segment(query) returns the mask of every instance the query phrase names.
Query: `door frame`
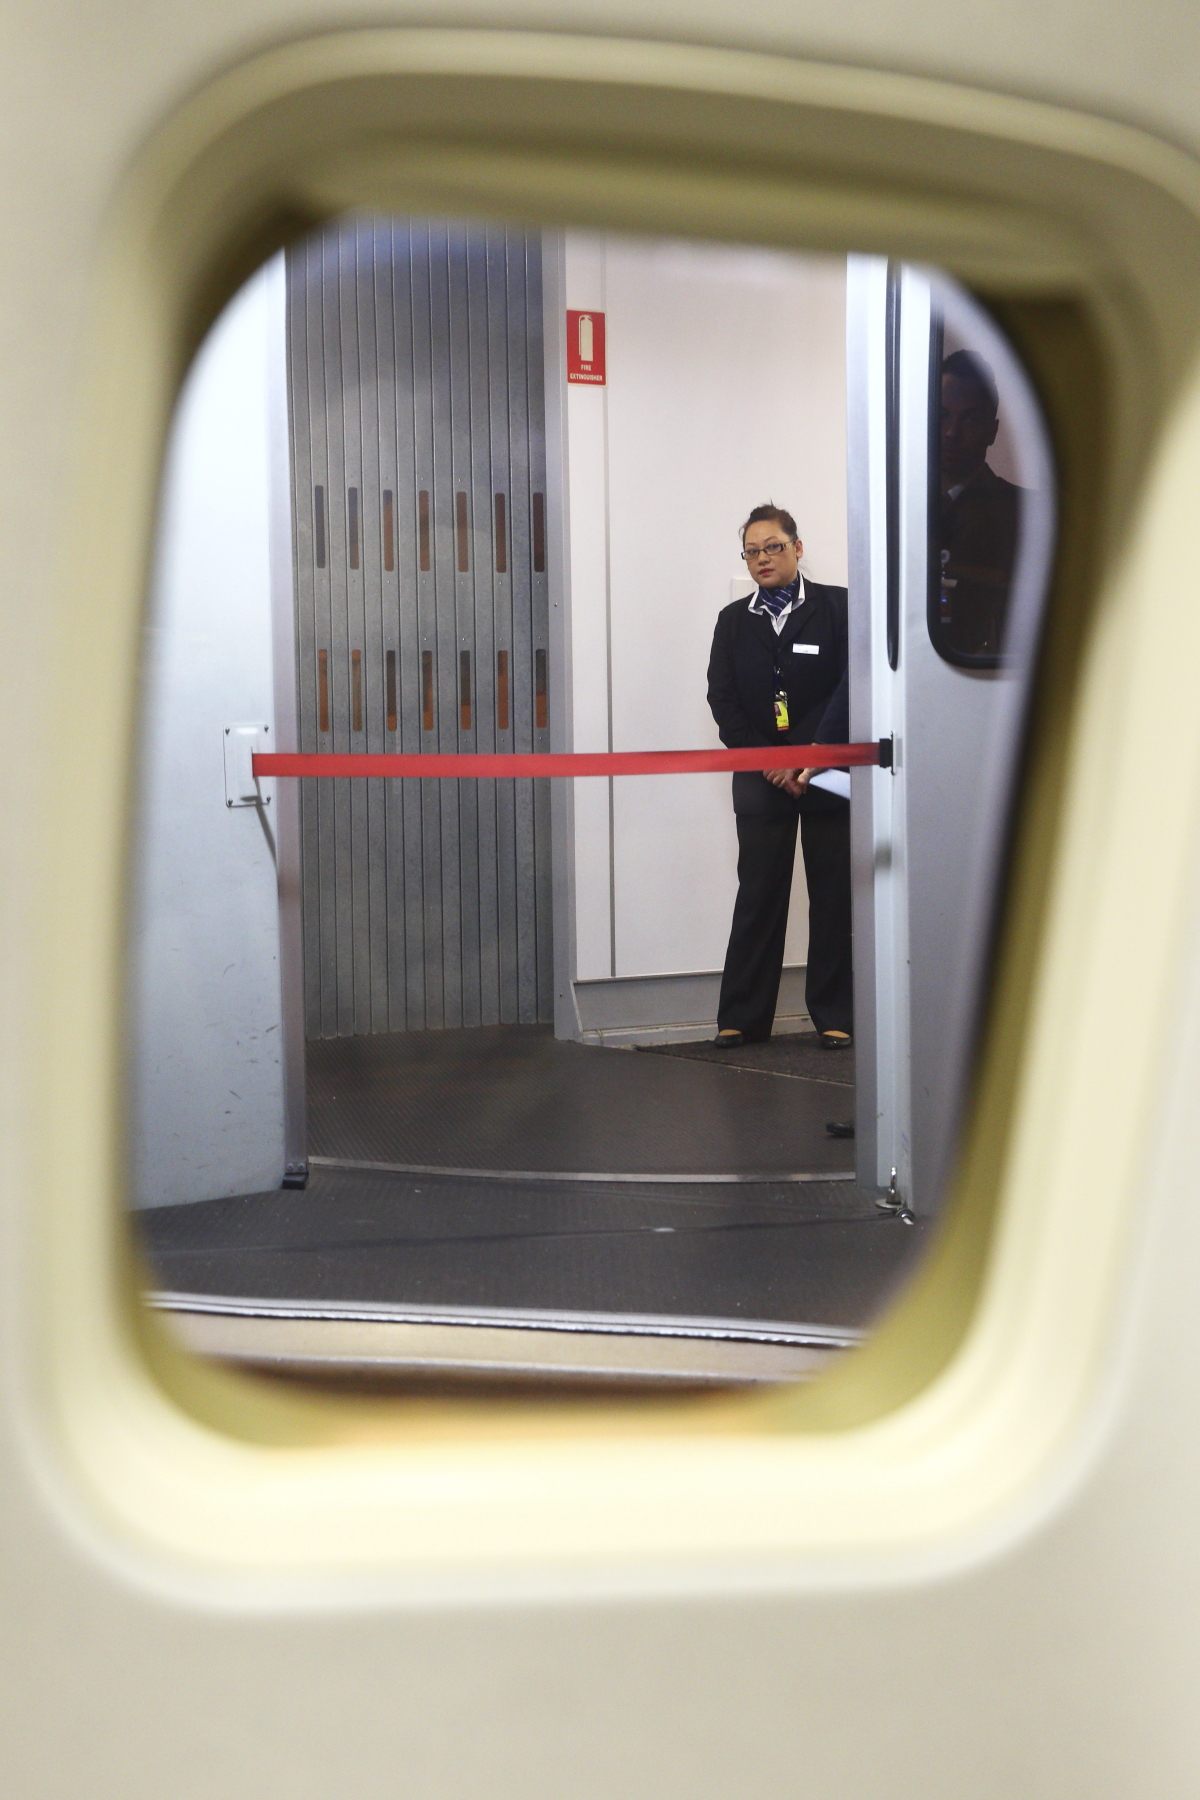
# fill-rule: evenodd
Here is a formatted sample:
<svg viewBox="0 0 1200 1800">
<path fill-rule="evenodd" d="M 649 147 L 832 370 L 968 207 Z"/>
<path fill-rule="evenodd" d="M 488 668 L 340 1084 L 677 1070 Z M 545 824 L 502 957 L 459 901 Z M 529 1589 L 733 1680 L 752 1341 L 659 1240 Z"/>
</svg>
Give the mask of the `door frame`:
<svg viewBox="0 0 1200 1800">
<path fill-rule="evenodd" d="M 547 229 L 542 234 L 545 470 L 549 639 L 548 643 L 551 751 L 569 754 L 574 748 L 573 685 L 568 487 L 568 441 L 566 357 L 566 233 Z M 575 994 L 577 961 L 575 822 L 575 785 L 572 780 L 551 779 L 551 924 L 553 939 L 554 1037 L 578 1042 L 583 1036 Z"/>
<path fill-rule="evenodd" d="M 288 357 L 286 252 L 279 252 L 269 264 L 268 373 L 270 558 L 275 746 L 277 753 L 296 753 L 299 748 L 298 732 L 294 508 L 291 445 L 291 402 Z M 284 1187 L 304 1187 L 308 1177 L 306 1059 L 301 861 L 300 782 L 286 779 L 275 784 L 275 852 L 278 883 L 284 1145 Z"/>
</svg>

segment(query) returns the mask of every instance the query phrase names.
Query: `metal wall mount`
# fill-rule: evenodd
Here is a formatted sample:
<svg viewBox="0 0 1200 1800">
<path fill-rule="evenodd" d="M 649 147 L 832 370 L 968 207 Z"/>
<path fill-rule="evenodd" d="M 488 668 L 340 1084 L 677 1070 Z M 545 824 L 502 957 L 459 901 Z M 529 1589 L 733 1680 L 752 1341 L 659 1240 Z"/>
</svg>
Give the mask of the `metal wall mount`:
<svg viewBox="0 0 1200 1800">
<path fill-rule="evenodd" d="M 263 791 L 263 786 L 253 773 L 253 757 L 256 752 L 265 752 L 274 748 L 271 741 L 270 726 L 264 723 L 226 725 L 223 734 L 225 800 L 227 808 L 271 805 L 271 793 Z"/>
</svg>

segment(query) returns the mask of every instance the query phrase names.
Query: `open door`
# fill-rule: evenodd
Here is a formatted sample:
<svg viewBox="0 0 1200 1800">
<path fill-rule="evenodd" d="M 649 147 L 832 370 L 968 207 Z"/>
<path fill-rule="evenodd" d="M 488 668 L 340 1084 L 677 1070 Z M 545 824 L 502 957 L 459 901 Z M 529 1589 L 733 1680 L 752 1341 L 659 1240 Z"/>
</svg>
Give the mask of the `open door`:
<svg viewBox="0 0 1200 1800">
<path fill-rule="evenodd" d="M 848 266 L 848 405 L 851 736 L 892 740 L 892 767 L 852 771 L 859 1180 L 893 1210 L 926 1215 L 938 1209 L 957 1137 L 990 955 L 991 930 L 1039 614 L 1049 571 L 1054 522 L 1052 467 L 1047 437 L 1029 380 L 983 309 L 945 276 L 873 257 L 851 257 Z"/>
</svg>

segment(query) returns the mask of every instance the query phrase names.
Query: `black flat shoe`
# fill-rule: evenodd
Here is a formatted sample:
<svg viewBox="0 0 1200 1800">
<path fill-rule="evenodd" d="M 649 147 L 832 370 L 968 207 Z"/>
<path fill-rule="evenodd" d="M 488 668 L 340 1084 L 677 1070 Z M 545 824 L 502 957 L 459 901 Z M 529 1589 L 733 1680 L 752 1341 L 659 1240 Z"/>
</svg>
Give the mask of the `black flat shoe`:
<svg viewBox="0 0 1200 1800">
<path fill-rule="evenodd" d="M 851 1048 L 854 1040 L 849 1034 L 835 1031 L 826 1031 L 819 1034 L 820 1046 L 826 1050 L 841 1050 Z"/>
<path fill-rule="evenodd" d="M 735 1030 L 725 1030 L 718 1033 L 711 1042 L 717 1047 L 723 1049 L 734 1049 L 742 1046 L 744 1041 L 742 1032 Z"/>
<path fill-rule="evenodd" d="M 856 1129 L 854 1121 L 826 1121 L 824 1127 L 827 1135 L 833 1139 L 855 1139 Z"/>
</svg>

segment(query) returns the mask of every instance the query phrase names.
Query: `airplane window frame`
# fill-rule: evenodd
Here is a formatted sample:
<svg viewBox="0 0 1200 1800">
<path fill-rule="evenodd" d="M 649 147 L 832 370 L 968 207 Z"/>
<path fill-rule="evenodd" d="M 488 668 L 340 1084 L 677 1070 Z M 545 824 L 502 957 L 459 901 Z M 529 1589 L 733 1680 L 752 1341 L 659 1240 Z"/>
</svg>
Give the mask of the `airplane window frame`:
<svg viewBox="0 0 1200 1800">
<path fill-rule="evenodd" d="M 714 203 L 714 156 L 728 181 L 724 202 L 753 238 L 807 248 L 895 247 L 956 272 L 991 304 L 1042 389 L 1069 497 L 1041 683 L 1062 709 L 1086 702 L 1098 601 L 1164 435 L 1170 380 L 1147 371 L 1185 367 L 1192 341 L 1177 298 L 1200 258 L 1200 211 L 1186 158 L 1101 122 L 1064 129 L 1054 109 L 837 71 L 673 46 L 596 46 L 501 33 L 414 33 L 356 33 L 265 54 L 195 95 L 140 153 L 110 225 L 78 431 L 80 446 L 131 443 L 130 477 L 116 490 L 83 480 L 63 580 L 75 687 L 101 690 L 90 769 L 56 764 L 57 819 L 80 823 L 55 867 L 51 919 L 72 929 L 58 968 L 47 958 L 47 1044 L 58 1052 L 48 1117 L 63 1123 L 47 1166 L 50 1298 L 45 1314 L 57 1425 L 93 1499 L 138 1539 L 207 1566 L 323 1565 L 349 1554 L 347 1532 L 418 1457 L 413 1442 L 453 1439 L 487 1476 L 475 1499 L 494 1502 L 496 1421 L 401 1413 L 365 1420 L 346 1407 L 287 1402 L 179 1357 L 139 1314 L 121 1219 L 119 1035 L 120 847 L 128 819 L 129 663 L 151 523 L 156 454 L 187 352 L 243 275 L 297 228 L 344 206 L 348 190 L 374 205 L 417 182 L 491 212 L 503 183 L 511 210 L 578 206 L 625 229 L 669 211 L 690 232 Z M 1115 1188 L 1102 1219 L 1090 1192 L 1093 1262 L 1050 1336 L 1032 1296 L 1016 1311 L 1025 1368 L 1041 1344 L 1035 1383 L 1017 1408 L 1000 1398 L 1014 1349 L 997 1338 L 997 1306 L 1021 1291 L 1022 1271 L 1059 1268 L 1020 1184 L 1043 1124 L 1021 1084 L 1032 1030 L 1029 991 L 996 985 L 956 1207 L 939 1253 L 903 1305 L 839 1379 L 775 1402 L 677 1408 L 656 1417 L 647 1460 L 619 1448 L 641 1425 L 627 1408 L 608 1421 L 503 1415 L 505 1466 L 570 1486 L 566 1464 L 586 1465 L 614 1506 L 602 1528 L 590 1513 L 589 1555 L 646 1554 L 679 1538 L 663 1529 L 690 1443 L 709 1446 L 701 1494 L 717 1494 L 732 1435 L 774 1497 L 751 1531 L 696 1501 L 688 1542 L 695 1553 L 736 1546 L 876 1545 L 947 1538 L 1041 1469 L 1089 1387 L 1126 1213 Z M 1054 921 L 1046 867 L 1072 822 L 1066 734 L 1042 728 L 1033 739 L 998 966 L 1020 966 Z M 404 1556 L 453 1562 L 455 1522 L 469 1516 L 471 1558 L 578 1553 L 565 1512 L 540 1542 L 445 1505 L 415 1526 Z M 371 139 L 378 109 L 419 122 L 428 114 L 434 68 L 459 81 L 468 66 L 493 110 L 470 115 L 477 149 Z M 530 130 L 531 90 L 582 118 L 598 72 L 607 80 L 601 108 L 629 179 L 596 199 L 595 164 Z M 763 183 L 723 136 L 769 69 L 804 143 L 755 145 L 774 173 Z M 692 187 L 652 143 L 621 139 L 644 96 L 698 174 Z M 1083 434 L 1054 362 L 1065 354 L 1100 378 Z M 371 1528 L 353 1550 L 373 1568 L 397 1554 L 393 1532 Z M 858 198 L 830 222 L 830 184 L 841 169 Z M 378 1478 L 356 1488 L 351 1467 L 365 1444 Z M 1058 1222 L 1069 1200 L 1041 1192 L 1039 1215 Z M 948 201 L 942 173 L 952 150 L 962 179 Z M 611 86 L 633 97 L 618 129 Z M 1113 296 L 1115 262 L 1138 304 Z M 1121 497 L 1100 519 L 1100 451 L 1106 492 Z M 929 1450 L 959 1457 L 954 1481 Z M 1018 1228 L 1030 1234 L 1025 1262 L 1012 1247 Z M 312 1507 L 319 1491 L 331 1501 L 323 1524 Z M 714 92 L 731 99 L 718 129 Z"/>
</svg>

